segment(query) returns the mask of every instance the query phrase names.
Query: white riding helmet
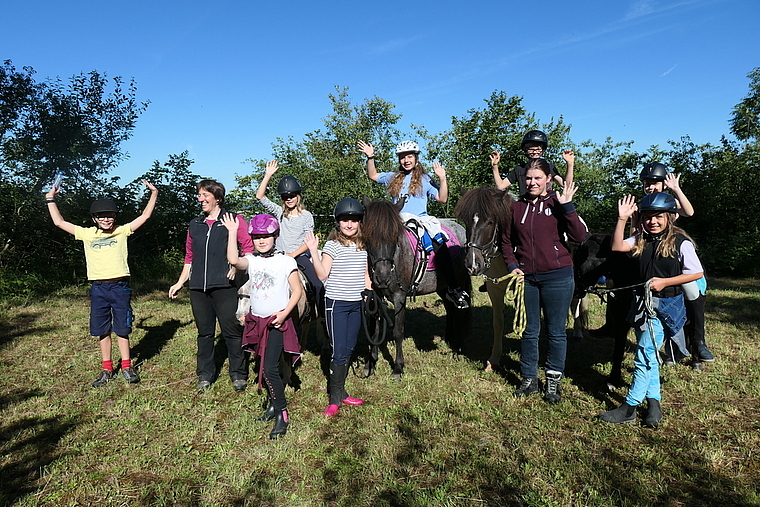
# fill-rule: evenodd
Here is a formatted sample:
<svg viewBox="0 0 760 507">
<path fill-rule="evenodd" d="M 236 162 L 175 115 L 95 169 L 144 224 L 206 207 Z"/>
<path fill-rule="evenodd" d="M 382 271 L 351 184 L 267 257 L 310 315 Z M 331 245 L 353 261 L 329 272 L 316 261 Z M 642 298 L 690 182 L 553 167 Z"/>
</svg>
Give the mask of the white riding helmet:
<svg viewBox="0 0 760 507">
<path fill-rule="evenodd" d="M 396 154 L 399 155 L 403 153 L 412 153 L 419 154 L 420 150 L 416 142 L 410 140 L 406 140 L 399 143 L 396 148 Z"/>
</svg>

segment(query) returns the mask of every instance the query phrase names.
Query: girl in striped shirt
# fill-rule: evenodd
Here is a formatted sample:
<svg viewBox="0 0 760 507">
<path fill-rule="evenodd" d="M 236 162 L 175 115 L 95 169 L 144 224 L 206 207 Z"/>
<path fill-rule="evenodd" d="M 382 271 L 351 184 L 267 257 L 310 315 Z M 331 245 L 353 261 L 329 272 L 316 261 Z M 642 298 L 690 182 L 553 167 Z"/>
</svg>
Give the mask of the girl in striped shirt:
<svg viewBox="0 0 760 507">
<path fill-rule="evenodd" d="M 325 283 L 326 309 L 326 322 L 332 350 L 331 355 L 329 381 L 330 402 L 324 414 L 329 417 L 335 416 L 342 404 L 353 405 L 363 405 L 363 399 L 350 397 L 344 388 L 351 356 L 355 347 L 361 324 L 361 302 L 363 289 L 371 287 L 367 261 L 367 253 L 364 249 L 361 233 L 361 222 L 364 212 L 362 205 L 354 198 L 344 198 L 336 204 L 334 211 L 336 226 L 330 234 L 324 246 L 321 259 L 318 250 L 318 240 L 312 232 L 307 232 L 304 242 L 309 249 L 316 273 Z"/>
</svg>

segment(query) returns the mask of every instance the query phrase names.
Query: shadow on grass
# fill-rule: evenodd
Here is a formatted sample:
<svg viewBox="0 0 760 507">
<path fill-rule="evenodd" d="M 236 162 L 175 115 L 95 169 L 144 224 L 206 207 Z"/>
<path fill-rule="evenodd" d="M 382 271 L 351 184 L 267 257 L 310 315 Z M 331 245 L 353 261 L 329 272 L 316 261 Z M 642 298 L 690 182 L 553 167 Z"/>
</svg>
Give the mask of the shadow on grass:
<svg viewBox="0 0 760 507">
<path fill-rule="evenodd" d="M 148 326 L 144 324 L 147 319 L 140 319 L 135 327 L 146 331 L 144 337 L 136 344 L 132 348 L 132 355 L 136 359 L 135 363 L 149 360 L 159 354 L 163 348 L 175 335 L 178 330 L 192 323 L 192 320 L 183 323 L 176 319 L 171 319 L 156 326 Z"/>
<path fill-rule="evenodd" d="M 42 487 L 40 479 L 44 469 L 64 454 L 57 446 L 64 437 L 78 425 L 80 419 L 75 415 L 55 417 L 28 417 L 10 424 L 0 426 L 0 452 L 4 457 L 0 470 L 0 505 L 12 505 L 18 500 Z M 32 398 L 42 397 L 46 394 L 38 390 L 18 390 L 0 396 L 0 410 L 5 410 L 6 407 Z"/>
<path fill-rule="evenodd" d="M 36 313 L 22 311 L 13 315 L 10 319 L 0 319 L 0 348 L 3 348 L 9 344 L 17 338 L 38 334 L 47 333 L 52 331 L 56 328 L 50 326 L 40 327 L 34 327 L 37 322 L 44 318 L 40 314 Z"/>
</svg>

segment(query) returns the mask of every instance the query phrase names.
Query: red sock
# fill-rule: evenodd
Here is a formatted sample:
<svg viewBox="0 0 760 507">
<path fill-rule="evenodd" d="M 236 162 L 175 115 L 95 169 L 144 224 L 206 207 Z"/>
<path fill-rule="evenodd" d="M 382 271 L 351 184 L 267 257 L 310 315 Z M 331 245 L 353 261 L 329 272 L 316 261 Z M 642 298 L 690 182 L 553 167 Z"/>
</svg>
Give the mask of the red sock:
<svg viewBox="0 0 760 507">
<path fill-rule="evenodd" d="M 112 371 L 113 369 L 113 365 L 112 360 L 106 360 L 102 361 L 102 368 L 105 370 Z"/>
<path fill-rule="evenodd" d="M 122 359 L 121 362 L 121 369 L 123 370 L 132 367 L 131 360 L 132 359 Z"/>
</svg>

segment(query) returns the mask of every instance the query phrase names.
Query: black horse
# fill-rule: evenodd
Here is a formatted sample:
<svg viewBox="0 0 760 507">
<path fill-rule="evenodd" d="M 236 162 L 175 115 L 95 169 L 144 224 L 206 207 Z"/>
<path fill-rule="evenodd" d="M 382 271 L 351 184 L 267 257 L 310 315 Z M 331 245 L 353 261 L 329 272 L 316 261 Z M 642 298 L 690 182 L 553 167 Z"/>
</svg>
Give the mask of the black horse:
<svg viewBox="0 0 760 507">
<path fill-rule="evenodd" d="M 393 304 L 394 321 L 393 336 L 396 346 L 396 353 L 393 375 L 398 378 L 402 375 L 405 365 L 402 344 L 405 337 L 404 323 L 406 311 L 406 298 L 412 295 L 421 295 L 437 292 L 443 301 L 446 312 L 446 323 L 445 340 L 454 351 L 459 353 L 469 334 L 471 315 L 471 308 L 457 309 L 455 305 L 445 298 L 447 288 L 445 279 L 434 271 L 426 271 L 414 293 L 410 291 L 413 279 L 416 251 L 411 246 L 403 223 L 399 213 L 403 203 L 394 204 L 386 200 L 371 201 L 365 198 L 363 204 L 366 209 L 362 224 L 362 234 L 368 254 L 374 290 Z M 471 281 L 464 267 L 462 255 L 452 258 L 459 287 L 471 294 Z M 455 235 L 460 244 L 465 244 L 465 231 L 461 226 L 453 221 L 442 219 L 441 224 Z M 372 345 L 370 356 L 363 373 L 368 376 L 374 373 L 378 357 L 378 345 Z"/>
<path fill-rule="evenodd" d="M 638 276 L 636 261 L 624 253 L 611 251 L 611 235 L 593 233 L 581 244 L 569 244 L 575 266 L 576 300 L 581 300 L 590 293 L 594 293 L 597 282 L 602 277 L 607 278 L 607 288 L 602 290 L 606 295 L 606 319 L 603 327 L 590 333 L 600 336 L 608 336 L 614 339 L 614 347 L 611 372 L 607 383 L 618 388 L 623 385 L 622 376 L 622 363 L 626 347 L 628 333 L 631 327 L 626 320 L 633 300 L 633 291 L 630 287 L 637 284 Z"/>
</svg>

